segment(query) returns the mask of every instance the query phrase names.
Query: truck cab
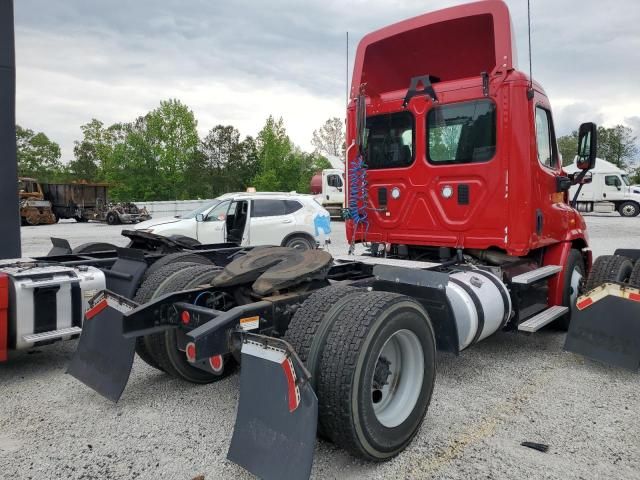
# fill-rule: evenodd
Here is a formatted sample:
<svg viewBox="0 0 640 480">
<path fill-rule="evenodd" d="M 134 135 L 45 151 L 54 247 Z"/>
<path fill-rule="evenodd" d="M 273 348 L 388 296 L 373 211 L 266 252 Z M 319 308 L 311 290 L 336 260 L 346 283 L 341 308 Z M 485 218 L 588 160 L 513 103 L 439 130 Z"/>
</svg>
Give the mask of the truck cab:
<svg viewBox="0 0 640 480">
<path fill-rule="evenodd" d="M 447 247 L 453 249 L 497 249 L 511 256 L 524 256 L 536 250 L 568 242 L 580 248 L 586 247 L 584 219 L 567 202 L 567 186 L 558 151 L 550 103 L 542 86 L 515 68 L 517 56 L 507 7 L 498 0 L 464 5 L 467 15 L 446 20 L 448 9 L 398 23 L 369 34 L 361 41 L 356 56 L 348 118 L 349 169 L 357 169 L 356 160 L 362 155 L 367 177 L 366 214 L 364 221 L 349 221 L 347 227 L 356 240 L 392 246 L 405 245 L 418 256 L 424 247 Z M 357 103 L 359 97 L 365 105 L 361 146 L 356 146 L 358 132 Z"/>
<path fill-rule="evenodd" d="M 332 217 L 341 217 L 344 206 L 345 195 L 344 180 L 344 169 L 332 168 L 323 170 L 314 175 L 311 180 L 311 193 L 315 195 L 319 203 L 329 212 Z"/>
</svg>

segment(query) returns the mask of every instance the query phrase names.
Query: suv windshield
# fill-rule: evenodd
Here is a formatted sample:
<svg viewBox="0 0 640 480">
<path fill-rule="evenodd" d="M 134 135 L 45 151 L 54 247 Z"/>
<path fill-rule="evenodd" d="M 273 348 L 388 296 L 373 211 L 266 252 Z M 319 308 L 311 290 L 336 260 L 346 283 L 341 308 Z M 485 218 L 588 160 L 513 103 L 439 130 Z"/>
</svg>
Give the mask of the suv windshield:
<svg viewBox="0 0 640 480">
<path fill-rule="evenodd" d="M 200 207 L 188 213 L 181 215 L 180 218 L 184 219 L 188 219 L 195 218 L 197 214 L 203 213 L 207 210 L 220 203 L 220 200 L 215 200 L 215 201 L 208 203 L 207 203 Z"/>
<path fill-rule="evenodd" d="M 487 161 L 494 157 L 496 146 L 496 123 L 495 104 L 489 100 L 478 100 L 469 102 L 439 106 L 433 108 L 429 111 L 427 120 L 428 130 L 428 158 L 430 162 L 436 164 L 467 163 Z"/>
</svg>

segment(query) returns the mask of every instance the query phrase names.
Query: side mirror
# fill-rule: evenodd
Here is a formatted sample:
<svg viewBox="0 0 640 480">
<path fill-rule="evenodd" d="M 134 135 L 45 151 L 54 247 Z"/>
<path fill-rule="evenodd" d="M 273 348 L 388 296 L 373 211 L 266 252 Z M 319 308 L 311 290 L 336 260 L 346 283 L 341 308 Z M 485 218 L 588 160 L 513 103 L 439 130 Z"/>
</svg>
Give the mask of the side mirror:
<svg viewBox="0 0 640 480">
<path fill-rule="evenodd" d="M 618 191 L 619 190 L 620 192 L 622 185 L 622 183 L 620 179 L 618 178 L 616 178 L 615 181 L 615 185 Z"/>
<path fill-rule="evenodd" d="M 592 170 L 595 166 L 597 151 L 597 127 L 595 123 L 589 122 L 580 125 L 578 139 L 578 156 L 576 166 L 582 170 Z"/>
<path fill-rule="evenodd" d="M 205 219 L 204 214 L 200 213 L 195 216 L 196 223 L 197 222 L 204 222 Z"/>
</svg>

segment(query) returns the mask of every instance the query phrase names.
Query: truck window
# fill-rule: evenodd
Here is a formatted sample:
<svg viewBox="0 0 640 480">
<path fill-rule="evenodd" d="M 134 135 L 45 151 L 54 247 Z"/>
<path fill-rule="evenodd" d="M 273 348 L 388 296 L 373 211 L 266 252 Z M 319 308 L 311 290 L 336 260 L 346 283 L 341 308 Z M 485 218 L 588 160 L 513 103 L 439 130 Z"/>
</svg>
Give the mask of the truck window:
<svg viewBox="0 0 640 480">
<path fill-rule="evenodd" d="M 557 166 L 556 157 L 554 150 L 554 139 L 552 126 L 550 112 L 543 108 L 538 106 L 535 115 L 536 135 L 537 153 L 539 162 L 544 165 L 550 168 L 554 168 Z"/>
<path fill-rule="evenodd" d="M 340 188 L 343 186 L 342 181 L 339 175 L 338 175 L 333 174 L 328 176 L 327 181 L 328 186 L 334 187 L 336 188 Z"/>
<path fill-rule="evenodd" d="M 366 119 L 366 164 L 369 169 L 377 169 L 407 167 L 413 163 L 415 149 L 414 120 L 413 116 L 409 111 L 389 114 L 372 116 Z"/>
<path fill-rule="evenodd" d="M 434 107 L 429 111 L 427 119 L 428 151 L 428 159 L 430 163 L 442 164 L 482 162 L 490 160 L 494 156 L 496 147 L 496 123 L 495 104 L 489 100 L 478 100 L 469 102 Z"/>
<path fill-rule="evenodd" d="M 607 186 L 616 187 L 621 186 L 622 183 L 617 175 L 609 175 L 605 176 L 605 185 Z"/>
<path fill-rule="evenodd" d="M 630 186 L 631 184 L 628 175 L 624 174 L 621 174 L 622 180 L 626 186 Z"/>
</svg>

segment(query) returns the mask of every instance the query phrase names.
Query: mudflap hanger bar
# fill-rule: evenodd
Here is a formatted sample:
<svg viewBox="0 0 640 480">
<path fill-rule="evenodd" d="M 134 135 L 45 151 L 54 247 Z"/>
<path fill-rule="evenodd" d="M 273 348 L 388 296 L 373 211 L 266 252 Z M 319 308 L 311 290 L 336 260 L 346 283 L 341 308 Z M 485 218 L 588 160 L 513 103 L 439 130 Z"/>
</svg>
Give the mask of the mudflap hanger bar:
<svg viewBox="0 0 640 480">
<path fill-rule="evenodd" d="M 411 78 L 409 89 L 408 89 L 402 104 L 403 108 L 407 108 L 411 99 L 415 96 L 428 95 L 437 104 L 438 99 L 432 84 L 440 81 L 441 80 L 437 77 L 428 74 Z M 423 89 L 418 90 L 419 85 L 422 85 Z"/>
</svg>

